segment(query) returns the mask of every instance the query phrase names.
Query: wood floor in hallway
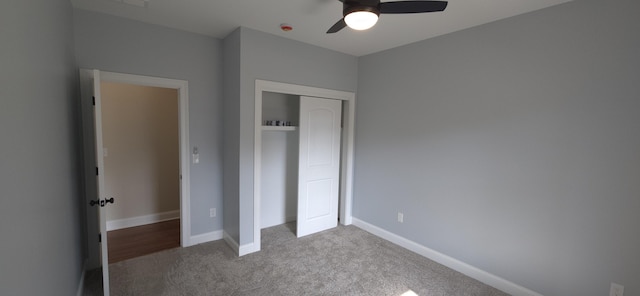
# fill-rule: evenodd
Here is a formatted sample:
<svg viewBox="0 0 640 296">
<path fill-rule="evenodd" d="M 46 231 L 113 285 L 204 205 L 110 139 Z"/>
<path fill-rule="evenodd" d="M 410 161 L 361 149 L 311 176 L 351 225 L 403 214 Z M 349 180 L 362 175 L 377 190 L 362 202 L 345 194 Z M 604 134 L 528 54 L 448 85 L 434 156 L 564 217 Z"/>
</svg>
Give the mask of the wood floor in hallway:
<svg viewBox="0 0 640 296">
<path fill-rule="evenodd" d="M 168 249 L 175 248 L 180 246 L 180 220 L 176 219 L 162 222 L 110 231 L 107 233 L 108 239 L 109 264 L 149 254 Z"/>
</svg>

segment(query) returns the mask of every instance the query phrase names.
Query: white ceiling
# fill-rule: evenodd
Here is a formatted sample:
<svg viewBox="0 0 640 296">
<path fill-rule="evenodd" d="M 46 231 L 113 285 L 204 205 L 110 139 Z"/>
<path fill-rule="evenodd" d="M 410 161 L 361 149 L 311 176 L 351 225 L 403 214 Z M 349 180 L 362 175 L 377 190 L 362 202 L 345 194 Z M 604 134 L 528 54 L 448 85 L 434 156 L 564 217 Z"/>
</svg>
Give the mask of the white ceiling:
<svg viewBox="0 0 640 296">
<path fill-rule="evenodd" d="M 238 27 L 242 26 L 353 55 L 360 56 L 407 44 L 524 13 L 571 1 L 569 0 L 451 0 L 445 12 L 397 15 L 382 15 L 375 27 L 366 31 L 356 31 L 346 28 L 336 34 L 324 34 L 342 15 L 342 4 L 336 0 L 148 0 L 146 7 L 141 7 L 125 4 L 116 0 L 71 0 L 73 7 L 94 11 L 202 34 L 222 39 Z M 280 31 L 280 23 L 287 23 L 293 26 L 293 30 L 289 32 Z M 123 0 L 133 2 L 142 0 Z"/>
</svg>

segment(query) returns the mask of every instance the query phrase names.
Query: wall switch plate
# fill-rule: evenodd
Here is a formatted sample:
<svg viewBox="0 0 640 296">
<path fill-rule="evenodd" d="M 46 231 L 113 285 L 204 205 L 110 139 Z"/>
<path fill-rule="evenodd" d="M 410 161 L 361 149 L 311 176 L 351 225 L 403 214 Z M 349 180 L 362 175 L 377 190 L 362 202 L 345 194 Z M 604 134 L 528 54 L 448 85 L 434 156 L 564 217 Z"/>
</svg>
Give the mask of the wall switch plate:
<svg viewBox="0 0 640 296">
<path fill-rule="evenodd" d="M 623 286 L 619 284 L 611 282 L 610 292 L 610 296 L 623 296 L 624 290 L 624 286 Z"/>
<path fill-rule="evenodd" d="M 398 222 L 403 223 L 403 214 L 402 212 L 398 212 Z"/>
<path fill-rule="evenodd" d="M 216 208 L 210 208 L 210 217 L 216 217 Z"/>
<path fill-rule="evenodd" d="M 194 146 L 192 152 L 192 162 L 195 164 L 199 163 L 199 151 L 197 146 Z"/>
</svg>

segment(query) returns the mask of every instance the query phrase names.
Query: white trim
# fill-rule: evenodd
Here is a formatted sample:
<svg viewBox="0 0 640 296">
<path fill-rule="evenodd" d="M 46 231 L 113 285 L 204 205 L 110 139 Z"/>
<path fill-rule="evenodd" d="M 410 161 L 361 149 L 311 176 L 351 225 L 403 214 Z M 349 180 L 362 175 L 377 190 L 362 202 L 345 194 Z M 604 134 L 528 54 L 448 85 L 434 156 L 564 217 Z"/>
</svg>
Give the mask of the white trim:
<svg viewBox="0 0 640 296">
<path fill-rule="evenodd" d="M 341 177 L 339 209 L 339 218 L 341 224 L 348 225 L 352 223 L 352 191 L 354 154 L 355 106 L 356 97 L 355 93 L 307 86 L 298 85 L 262 80 L 255 80 L 255 100 L 254 111 L 255 115 L 254 132 L 254 199 L 253 204 L 254 208 L 253 243 L 241 246 L 239 250 L 245 250 L 250 253 L 259 251 L 261 243 L 261 228 L 260 221 L 261 198 L 260 194 L 261 190 L 261 166 L 262 158 L 261 154 L 262 144 L 262 95 L 265 91 L 269 92 L 334 99 L 343 101 L 343 111 L 345 118 L 343 125 Z M 238 252 L 242 256 L 243 252 Z"/>
<path fill-rule="evenodd" d="M 274 222 L 266 224 L 262 224 L 261 222 L 261 229 L 269 228 L 271 227 L 280 225 L 296 221 L 297 220 L 297 216 L 287 216 L 283 219 L 279 219 Z"/>
<path fill-rule="evenodd" d="M 129 74 L 112 72 L 100 71 L 101 77 L 101 81 L 106 81 L 115 83 L 119 83 L 139 85 L 145 86 L 167 88 L 176 89 L 180 89 L 188 86 L 188 81 L 165 78 L 148 76 Z"/>
<path fill-rule="evenodd" d="M 352 93 L 350 99 L 343 104 L 343 113 L 346 120 L 343 121 L 342 133 L 343 137 L 341 140 L 343 146 L 341 158 L 342 163 L 341 174 L 340 196 L 339 217 L 342 225 L 352 225 L 352 213 L 354 162 L 355 124 L 355 120 L 356 100 L 355 93 Z"/>
<path fill-rule="evenodd" d="M 239 246 L 238 250 L 238 254 L 239 256 L 243 256 L 248 254 L 260 251 L 260 246 L 256 244 L 252 243 L 250 243 L 243 245 Z"/>
<path fill-rule="evenodd" d="M 191 152 L 189 138 L 189 104 L 188 85 L 187 81 L 181 81 L 181 85 L 178 89 L 179 97 L 179 113 L 180 129 L 180 158 L 181 204 L 180 210 L 181 228 L 181 246 L 186 247 L 191 245 L 190 239 L 191 235 L 191 231 L 190 180 L 190 168 Z"/>
<path fill-rule="evenodd" d="M 169 88 L 178 90 L 180 143 L 179 151 L 180 159 L 180 175 L 181 179 L 180 186 L 180 208 L 181 230 L 181 246 L 186 247 L 190 246 L 191 232 L 190 199 L 190 159 L 189 126 L 189 113 L 188 82 L 184 80 L 180 80 L 120 73 L 108 72 L 100 72 L 100 80 L 104 81 L 156 87 Z"/>
<path fill-rule="evenodd" d="M 202 234 L 191 236 L 190 241 L 192 246 L 195 245 L 208 242 L 219 240 L 223 238 L 223 231 L 221 230 L 217 230 L 219 231 L 214 231 Z"/>
<path fill-rule="evenodd" d="M 259 247 L 256 251 L 256 244 L 252 243 L 247 244 L 240 246 L 239 245 L 228 233 L 224 232 L 223 233 L 223 238 L 225 241 L 232 249 L 239 256 L 241 256 L 259 251 Z"/>
<path fill-rule="evenodd" d="M 172 220 L 180 218 L 180 210 L 173 210 L 175 211 L 170 211 L 128 218 L 123 219 L 113 220 L 107 221 L 107 231 L 139 226 Z"/>
<path fill-rule="evenodd" d="M 239 246 L 238 244 L 227 232 L 223 231 L 223 238 L 225 241 L 232 249 L 236 254 L 239 254 Z"/>
<path fill-rule="evenodd" d="M 262 182 L 261 178 L 262 162 L 262 107 L 262 94 L 264 90 L 262 82 L 256 80 L 255 84 L 254 111 L 255 116 L 254 127 L 254 172 L 253 205 L 254 220 L 253 231 L 254 231 L 253 240 L 260 248 L 261 245 L 261 208 L 262 210 L 261 201 L 261 186 Z M 241 256 L 240 250 L 238 248 L 238 255 Z"/>
<path fill-rule="evenodd" d="M 543 295 L 533 291 L 490 273 L 463 262 L 400 236 L 356 218 L 352 218 L 354 225 L 364 230 L 377 236 L 416 253 L 477 280 L 511 295 L 518 296 L 541 296 Z"/>
</svg>

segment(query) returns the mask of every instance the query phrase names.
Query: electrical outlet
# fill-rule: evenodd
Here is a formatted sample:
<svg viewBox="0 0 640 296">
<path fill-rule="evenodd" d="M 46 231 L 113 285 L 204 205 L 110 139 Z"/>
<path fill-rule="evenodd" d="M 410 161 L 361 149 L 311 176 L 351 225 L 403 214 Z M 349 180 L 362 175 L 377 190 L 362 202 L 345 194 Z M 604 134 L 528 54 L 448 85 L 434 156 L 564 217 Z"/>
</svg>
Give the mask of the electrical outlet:
<svg viewBox="0 0 640 296">
<path fill-rule="evenodd" d="M 210 217 L 216 217 L 216 208 L 210 208 Z"/>
<path fill-rule="evenodd" d="M 403 214 L 402 212 L 398 212 L 398 222 L 403 223 Z"/>
<path fill-rule="evenodd" d="M 624 286 L 612 282 L 611 284 L 610 291 L 610 296 L 623 296 L 624 290 Z"/>
</svg>

